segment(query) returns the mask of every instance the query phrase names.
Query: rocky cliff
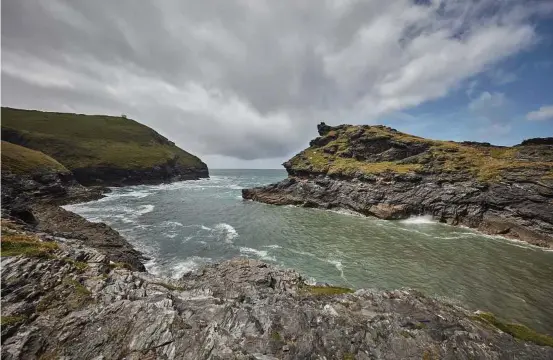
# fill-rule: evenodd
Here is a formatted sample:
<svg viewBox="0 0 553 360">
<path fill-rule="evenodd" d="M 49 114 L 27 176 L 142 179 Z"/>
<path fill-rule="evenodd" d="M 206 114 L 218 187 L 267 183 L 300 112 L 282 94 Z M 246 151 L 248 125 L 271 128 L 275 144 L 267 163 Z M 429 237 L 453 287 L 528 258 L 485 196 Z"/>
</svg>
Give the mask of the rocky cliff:
<svg viewBox="0 0 553 360">
<path fill-rule="evenodd" d="M 102 198 L 103 189 L 91 188 L 86 188 L 77 182 L 71 172 L 55 160 L 40 152 L 2 141 L 1 198 L 2 218 L 13 220 L 31 227 L 37 232 L 46 233 L 52 236 L 62 236 L 77 239 L 88 246 L 95 248 L 106 256 L 108 260 L 127 263 L 130 268 L 137 270 L 145 270 L 142 260 L 142 256 L 121 236 L 114 230 L 102 223 L 90 223 L 80 216 L 62 209 L 59 205 L 74 202 L 82 202 Z M 5 236 L 3 232 L 2 245 L 4 249 Z"/>
<path fill-rule="evenodd" d="M 437 220 L 454 225 L 464 225 L 491 234 L 499 234 L 545 247 L 553 247 L 553 138 L 530 139 L 514 147 L 502 147 L 484 143 L 429 140 L 403 133 L 384 126 L 354 126 L 344 125 L 332 127 L 320 123 L 318 127 L 320 136 L 310 142 L 310 147 L 283 164 L 290 176 L 280 183 L 258 188 L 243 190 L 243 198 L 274 204 L 291 204 L 309 207 L 342 208 L 385 219 L 402 219 L 414 215 L 431 215 Z"/>
<path fill-rule="evenodd" d="M 15 109 L 2 107 L 2 140 L 40 151 L 54 159 L 72 172 L 76 180 L 83 185 L 115 186 L 167 182 L 209 177 L 207 166 L 197 157 L 179 148 L 173 143 L 150 128 L 124 116 L 120 117 L 47 112 Z"/>
</svg>

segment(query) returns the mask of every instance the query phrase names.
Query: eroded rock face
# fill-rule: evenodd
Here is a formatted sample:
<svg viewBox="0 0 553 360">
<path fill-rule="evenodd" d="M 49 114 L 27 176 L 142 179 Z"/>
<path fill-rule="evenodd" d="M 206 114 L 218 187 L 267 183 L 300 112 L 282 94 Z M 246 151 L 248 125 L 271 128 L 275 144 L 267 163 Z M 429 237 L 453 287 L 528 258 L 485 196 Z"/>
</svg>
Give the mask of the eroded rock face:
<svg viewBox="0 0 553 360">
<path fill-rule="evenodd" d="M 65 210 L 58 205 L 95 200 L 101 198 L 105 189 L 97 188 L 86 188 L 77 182 L 70 173 L 39 173 L 31 175 L 17 175 L 2 171 L 2 216 L 16 219 L 32 227 L 37 231 L 43 232 L 56 236 L 63 236 L 78 239 L 89 247 L 94 247 L 104 254 L 110 261 L 126 263 L 135 270 L 145 271 L 142 255 L 131 246 L 119 233 L 103 223 L 91 223 L 80 216 Z"/>
<path fill-rule="evenodd" d="M 2 359 L 40 358 L 87 359 L 401 359 L 500 359 L 516 355 L 516 359 L 548 359 L 553 357 L 553 348 L 518 341 L 487 323 L 474 320 L 473 314 L 461 308 L 426 297 L 413 290 L 384 291 L 360 290 L 350 294 L 316 295 L 295 271 L 277 268 L 258 261 L 238 259 L 210 266 L 177 280 L 161 278 L 142 272 L 134 272 L 110 263 L 104 254 L 73 239 L 39 235 L 46 241 L 57 241 L 60 249 L 46 258 L 3 257 L 2 272 L 2 316 L 11 319 L 2 329 Z"/>
<path fill-rule="evenodd" d="M 553 247 L 553 146 L 549 138 L 528 140 L 513 148 L 471 142 L 459 143 L 429 140 L 401 133 L 383 126 L 346 126 L 330 127 L 324 124 L 319 127 L 321 136 L 311 142 L 310 147 L 283 164 L 290 176 L 278 184 L 243 190 L 243 198 L 273 204 L 290 204 L 309 207 L 341 208 L 384 219 L 402 219 L 414 215 L 429 215 L 448 224 L 469 226 L 490 234 L 499 234 L 545 247 Z"/>
</svg>

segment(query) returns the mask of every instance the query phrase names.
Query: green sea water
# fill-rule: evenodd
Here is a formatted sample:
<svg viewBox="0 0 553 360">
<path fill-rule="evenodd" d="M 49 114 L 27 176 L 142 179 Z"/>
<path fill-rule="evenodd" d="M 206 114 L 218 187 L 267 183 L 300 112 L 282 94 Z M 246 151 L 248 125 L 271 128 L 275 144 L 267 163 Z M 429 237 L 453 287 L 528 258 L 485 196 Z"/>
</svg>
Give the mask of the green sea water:
<svg viewBox="0 0 553 360">
<path fill-rule="evenodd" d="M 240 256 L 245 256 L 296 269 L 311 281 L 324 282 L 357 288 L 395 289 L 405 287 L 417 289 L 431 296 L 443 297 L 473 309 L 490 311 L 505 319 L 522 323 L 553 335 L 553 252 L 497 237 L 483 235 L 469 229 L 444 225 L 425 217 L 417 217 L 402 221 L 387 221 L 344 213 L 284 206 L 275 206 L 241 200 L 241 189 L 276 182 L 287 176 L 283 170 L 211 170 L 211 179 L 152 186 L 137 186 L 117 188 L 107 197 L 98 201 L 65 207 L 93 221 L 105 222 L 117 230 L 150 259 L 146 265 L 150 272 L 176 278 L 204 264 Z"/>
</svg>

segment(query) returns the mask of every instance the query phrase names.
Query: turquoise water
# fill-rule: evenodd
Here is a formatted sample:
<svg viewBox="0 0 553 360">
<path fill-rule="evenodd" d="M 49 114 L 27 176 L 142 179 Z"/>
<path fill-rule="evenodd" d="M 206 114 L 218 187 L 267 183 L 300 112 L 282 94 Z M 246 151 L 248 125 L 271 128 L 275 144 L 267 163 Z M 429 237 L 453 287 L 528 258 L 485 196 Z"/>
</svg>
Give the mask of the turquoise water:
<svg viewBox="0 0 553 360">
<path fill-rule="evenodd" d="M 152 186 L 137 186 L 114 189 L 108 197 L 98 201 L 65 207 L 93 221 L 106 222 L 117 230 L 150 259 L 147 264 L 148 271 L 176 278 L 206 263 L 242 255 L 295 269 L 312 280 L 358 288 L 394 289 L 404 287 L 414 288 L 434 296 L 444 297 L 474 309 L 491 311 L 504 318 L 526 324 L 540 330 L 553 334 L 553 253 L 501 238 L 482 235 L 468 229 L 452 227 L 434 222 L 427 218 L 414 218 L 403 221 L 388 221 L 323 210 L 274 206 L 241 200 L 241 188 L 277 182 L 287 176 L 282 170 L 211 170 L 211 179 Z"/>
</svg>

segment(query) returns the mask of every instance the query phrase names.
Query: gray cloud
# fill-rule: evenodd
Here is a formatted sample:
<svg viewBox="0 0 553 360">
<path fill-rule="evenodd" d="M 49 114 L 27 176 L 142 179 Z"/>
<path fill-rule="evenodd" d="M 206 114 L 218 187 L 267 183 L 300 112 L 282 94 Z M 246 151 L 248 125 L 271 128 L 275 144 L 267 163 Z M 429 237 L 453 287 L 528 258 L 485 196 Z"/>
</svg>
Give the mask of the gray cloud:
<svg viewBox="0 0 553 360">
<path fill-rule="evenodd" d="M 536 35 L 529 21 L 532 15 L 553 11 L 550 1 L 462 1 L 458 0 L 428 1 L 358 1 L 354 0 L 300 1 L 225 0 L 199 1 L 162 0 L 158 1 L 8 0 L 2 2 L 2 105 L 51 110 L 93 113 L 125 114 L 153 127 L 183 147 L 204 157 L 247 160 L 285 157 L 304 146 L 315 133 L 315 123 L 371 122 L 388 113 L 394 113 L 442 96 L 465 80 L 488 69 L 491 65 L 533 44 Z"/>
</svg>

